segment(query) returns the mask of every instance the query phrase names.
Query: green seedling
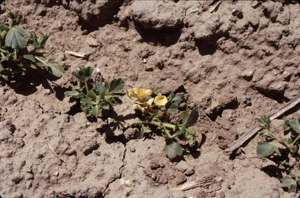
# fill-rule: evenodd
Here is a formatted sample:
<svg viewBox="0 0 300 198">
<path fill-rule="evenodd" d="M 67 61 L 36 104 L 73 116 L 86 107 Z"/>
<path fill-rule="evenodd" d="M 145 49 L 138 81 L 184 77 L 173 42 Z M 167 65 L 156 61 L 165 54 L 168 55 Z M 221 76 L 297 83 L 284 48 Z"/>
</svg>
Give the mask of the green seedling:
<svg viewBox="0 0 300 198">
<path fill-rule="evenodd" d="M 285 121 L 283 128 L 286 133 L 285 137 L 281 139 L 276 136 L 275 134 L 270 131 L 270 119 L 263 115 L 258 121 L 263 125 L 259 126 L 263 129 L 259 134 L 266 137 L 266 142 L 260 143 L 258 144 L 257 151 L 261 156 L 266 157 L 272 156 L 277 156 L 281 157 L 282 161 L 277 161 L 276 163 L 285 167 L 289 171 L 289 175 L 281 179 L 282 187 L 287 188 L 289 192 L 294 192 L 299 190 L 300 182 L 300 169 L 299 171 L 300 163 L 299 147 L 300 129 L 300 119 L 296 119 L 290 120 Z M 289 163 L 292 161 L 297 161 L 294 163 Z"/>
<path fill-rule="evenodd" d="M 196 141 L 195 138 L 195 131 L 188 129 L 188 128 L 196 123 L 199 117 L 198 107 L 196 107 L 190 113 L 188 109 L 184 112 L 180 123 L 176 122 L 174 123 L 170 123 L 170 115 L 176 114 L 178 112 L 178 108 L 182 100 L 180 96 L 174 96 L 174 93 L 172 93 L 167 97 L 158 93 L 154 93 L 152 89 L 145 90 L 141 89 L 133 88 L 133 90 L 128 90 L 127 94 L 131 99 L 135 100 L 135 104 L 133 106 L 142 122 L 141 124 L 140 137 L 142 137 L 147 133 L 152 133 L 154 129 L 160 129 L 162 135 L 166 140 L 166 144 L 164 148 L 164 151 L 169 159 L 173 159 L 177 156 L 182 156 L 183 152 L 183 148 L 179 142 L 187 142 L 190 147 L 194 146 Z"/>
<path fill-rule="evenodd" d="M 0 79 L 7 81 L 18 80 L 22 78 L 26 73 L 26 68 L 30 67 L 32 64 L 40 68 L 49 68 L 54 76 L 61 77 L 65 72 L 63 68 L 59 63 L 55 62 L 46 62 L 41 59 L 41 57 L 46 57 L 48 54 L 42 52 L 38 52 L 39 50 L 44 49 L 46 42 L 49 37 L 51 33 L 43 34 L 39 39 L 34 32 L 30 32 L 26 30 L 19 26 L 20 19 L 18 14 L 13 14 L 10 10 L 7 16 L 11 19 L 10 25 L 6 23 L 0 24 L 0 54 L 1 58 L 0 63 Z"/>
<path fill-rule="evenodd" d="M 67 91 L 63 94 L 66 96 L 70 96 L 76 99 L 80 99 L 80 102 L 82 111 L 86 113 L 87 117 L 98 117 L 99 115 L 105 107 L 111 108 L 115 105 L 123 103 L 120 99 L 121 96 L 125 95 L 124 93 L 118 92 L 123 89 L 125 82 L 121 79 L 114 79 L 109 83 L 105 82 L 104 86 L 99 82 L 90 82 L 91 76 L 93 72 L 93 68 L 87 67 L 82 66 L 79 70 L 72 74 L 77 78 L 77 86 L 73 87 L 71 91 Z"/>
</svg>

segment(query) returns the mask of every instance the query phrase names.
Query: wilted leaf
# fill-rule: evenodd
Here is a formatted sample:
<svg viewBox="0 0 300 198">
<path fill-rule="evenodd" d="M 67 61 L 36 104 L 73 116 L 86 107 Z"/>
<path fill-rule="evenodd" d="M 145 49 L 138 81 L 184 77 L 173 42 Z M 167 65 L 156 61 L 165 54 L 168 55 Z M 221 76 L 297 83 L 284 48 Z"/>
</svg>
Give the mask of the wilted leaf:
<svg viewBox="0 0 300 198">
<path fill-rule="evenodd" d="M 263 143 L 259 143 L 257 149 L 257 153 L 262 156 L 265 157 L 269 156 L 273 154 L 275 151 L 280 157 L 281 155 L 281 154 L 277 146 L 272 143 L 274 142 L 265 142 Z"/>
<path fill-rule="evenodd" d="M 174 159 L 177 156 L 182 156 L 183 152 L 183 150 L 180 144 L 175 140 L 171 140 L 167 142 L 164 148 L 164 152 L 166 153 L 168 158 L 170 159 Z"/>
<path fill-rule="evenodd" d="M 5 45 L 7 46 L 15 49 L 24 48 L 27 46 L 27 41 L 25 37 L 30 37 L 30 32 L 29 32 L 18 26 L 13 26 L 8 32 L 5 39 Z"/>
</svg>

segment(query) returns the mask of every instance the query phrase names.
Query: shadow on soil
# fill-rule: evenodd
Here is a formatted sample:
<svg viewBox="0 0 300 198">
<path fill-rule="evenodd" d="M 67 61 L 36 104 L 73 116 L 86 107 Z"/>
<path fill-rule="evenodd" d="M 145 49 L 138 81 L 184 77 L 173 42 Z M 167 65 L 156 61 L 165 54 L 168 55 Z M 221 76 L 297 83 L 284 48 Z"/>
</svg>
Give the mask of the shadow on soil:
<svg viewBox="0 0 300 198">
<path fill-rule="evenodd" d="M 141 36 L 145 42 L 149 43 L 153 43 L 155 45 L 160 45 L 165 46 L 167 47 L 177 43 L 180 37 L 181 33 L 181 28 L 169 30 L 169 29 L 156 30 L 152 29 L 147 29 L 143 27 L 139 24 L 135 22 L 134 21 L 134 25 L 137 31 Z"/>
</svg>

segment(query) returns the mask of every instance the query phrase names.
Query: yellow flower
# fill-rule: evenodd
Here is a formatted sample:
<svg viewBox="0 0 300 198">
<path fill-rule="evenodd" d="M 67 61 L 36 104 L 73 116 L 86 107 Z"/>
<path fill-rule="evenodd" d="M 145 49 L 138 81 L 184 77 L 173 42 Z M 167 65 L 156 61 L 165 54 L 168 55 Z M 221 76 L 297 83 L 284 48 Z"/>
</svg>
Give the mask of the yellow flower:
<svg viewBox="0 0 300 198">
<path fill-rule="evenodd" d="M 141 105 L 135 104 L 134 103 L 133 108 L 134 110 L 138 110 L 142 112 L 143 114 L 145 112 L 145 108 L 140 106 Z"/>
<path fill-rule="evenodd" d="M 132 99 L 137 100 L 136 102 L 140 104 L 144 104 L 146 101 L 147 97 L 152 95 L 152 93 L 151 89 L 144 90 L 144 89 L 133 88 L 133 90 L 129 90 L 127 91 L 127 95 Z"/>
<path fill-rule="evenodd" d="M 160 93 L 155 97 L 154 102 L 155 104 L 159 106 L 163 106 L 166 105 L 167 101 L 168 103 L 168 98 L 167 100 L 166 96 L 162 95 Z"/>
</svg>

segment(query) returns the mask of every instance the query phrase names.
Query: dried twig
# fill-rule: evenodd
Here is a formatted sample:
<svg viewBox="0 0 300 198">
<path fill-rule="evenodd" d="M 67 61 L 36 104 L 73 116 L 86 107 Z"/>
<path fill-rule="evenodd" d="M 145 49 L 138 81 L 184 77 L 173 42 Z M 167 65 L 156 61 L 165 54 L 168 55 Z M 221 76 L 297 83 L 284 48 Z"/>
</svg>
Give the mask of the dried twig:
<svg viewBox="0 0 300 198">
<path fill-rule="evenodd" d="M 174 191 L 186 191 L 194 188 L 199 187 L 207 189 L 209 189 L 209 186 L 213 185 L 213 184 L 222 182 L 222 178 L 216 179 L 215 180 L 216 175 L 212 174 L 214 175 L 205 176 L 200 179 L 201 180 L 196 181 L 188 182 L 178 187 L 176 187 L 169 190 Z M 220 190 L 221 186 L 220 186 L 208 191 L 209 192 L 213 192 L 219 190 Z"/>
<path fill-rule="evenodd" d="M 47 144 L 48 146 L 57 158 L 58 158 L 63 162 L 65 162 L 54 150 L 50 144 Z"/>
<path fill-rule="evenodd" d="M 84 58 L 85 56 L 85 54 L 71 51 L 65 51 L 65 53 L 67 53 L 76 57 Z"/>
<path fill-rule="evenodd" d="M 227 153 L 231 153 L 232 152 L 241 146 L 248 140 L 253 136 L 259 131 L 262 129 L 257 125 L 259 124 L 255 124 L 249 131 L 242 135 L 239 139 L 234 142 L 225 150 Z M 269 117 L 271 121 L 282 115 L 286 112 L 294 107 L 300 103 L 300 95 L 295 98 L 282 107 L 276 112 L 269 116 Z"/>
<path fill-rule="evenodd" d="M 222 0 L 218 1 L 216 5 L 212 8 L 210 9 L 210 13 L 214 12 L 217 8 L 222 2 Z"/>
</svg>

